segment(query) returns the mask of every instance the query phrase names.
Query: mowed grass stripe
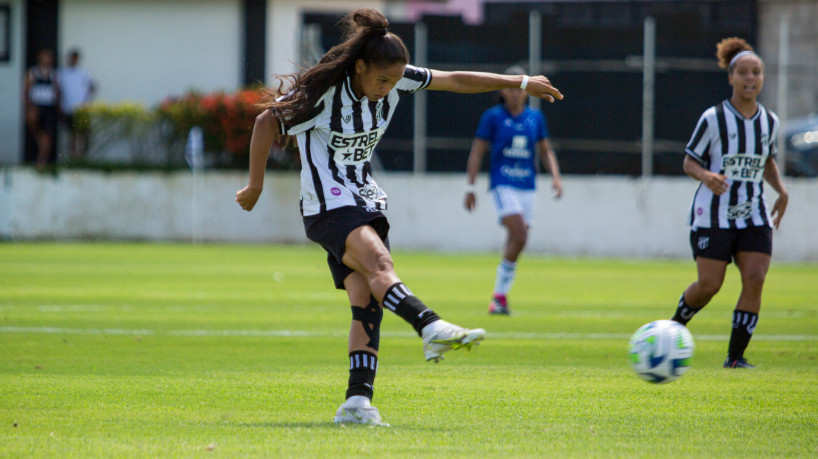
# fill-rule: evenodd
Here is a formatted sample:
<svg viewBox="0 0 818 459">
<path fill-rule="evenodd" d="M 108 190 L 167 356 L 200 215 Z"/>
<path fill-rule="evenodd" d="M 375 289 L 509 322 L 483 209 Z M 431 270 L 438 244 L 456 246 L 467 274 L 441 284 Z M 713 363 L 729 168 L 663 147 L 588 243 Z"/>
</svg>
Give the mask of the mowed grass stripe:
<svg viewBox="0 0 818 459">
<path fill-rule="evenodd" d="M 52 327 L 0 327 L 0 333 L 43 334 L 90 335 L 116 335 L 137 336 L 156 335 L 179 336 L 224 336 L 247 337 L 327 338 L 347 337 L 347 333 L 343 332 L 296 330 L 162 330 L 140 329 L 87 329 Z M 488 331 L 486 336 L 491 338 L 512 340 L 521 339 L 529 340 L 533 339 L 610 340 L 626 340 L 630 338 L 629 334 L 613 333 L 571 333 L 549 332 L 535 333 L 494 332 Z M 774 335 L 754 334 L 753 341 L 818 341 L 818 335 Z M 417 334 L 410 332 L 397 332 L 383 331 L 380 336 L 388 338 L 417 338 Z M 725 341 L 729 339 L 729 335 L 713 335 L 695 335 L 695 340 L 712 341 Z"/>
</svg>

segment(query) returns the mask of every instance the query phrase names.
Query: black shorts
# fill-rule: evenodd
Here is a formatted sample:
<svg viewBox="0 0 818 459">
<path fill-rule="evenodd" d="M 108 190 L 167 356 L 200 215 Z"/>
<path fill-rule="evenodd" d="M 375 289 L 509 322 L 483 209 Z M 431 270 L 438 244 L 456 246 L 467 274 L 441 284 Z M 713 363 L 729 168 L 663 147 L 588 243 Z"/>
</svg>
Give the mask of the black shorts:
<svg viewBox="0 0 818 459">
<path fill-rule="evenodd" d="M 772 228 L 764 226 L 741 229 L 699 228 L 690 231 L 690 242 L 694 259 L 699 256 L 731 263 L 736 253 L 741 252 L 759 252 L 772 255 Z"/>
<path fill-rule="evenodd" d="M 58 114 L 56 106 L 37 106 L 38 114 L 38 127 L 42 130 L 48 132 L 54 132 L 57 126 Z"/>
<path fill-rule="evenodd" d="M 388 237 L 389 225 L 385 215 L 378 211 L 370 212 L 363 208 L 352 206 L 345 206 L 316 215 L 302 217 L 307 237 L 311 240 L 321 245 L 328 253 L 327 260 L 335 285 L 337 289 L 344 289 L 343 281 L 353 270 L 341 262 L 345 251 L 345 242 L 350 233 L 357 228 L 366 225 L 373 227 L 387 248 L 390 247 Z"/>
</svg>

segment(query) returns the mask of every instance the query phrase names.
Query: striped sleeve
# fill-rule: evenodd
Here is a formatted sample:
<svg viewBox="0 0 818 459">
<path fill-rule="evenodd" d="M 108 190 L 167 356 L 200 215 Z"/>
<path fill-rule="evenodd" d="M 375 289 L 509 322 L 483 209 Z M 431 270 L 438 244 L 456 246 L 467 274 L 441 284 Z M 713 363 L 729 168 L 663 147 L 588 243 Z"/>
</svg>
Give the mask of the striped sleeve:
<svg viewBox="0 0 818 459">
<path fill-rule="evenodd" d="M 774 158 L 778 156 L 778 144 L 777 140 L 779 135 L 780 125 L 777 115 L 772 112 L 768 110 L 765 110 L 767 114 L 770 134 L 769 139 L 769 155 Z"/>
<path fill-rule="evenodd" d="M 412 93 L 427 88 L 431 82 L 431 70 L 424 68 L 407 65 L 404 72 L 403 78 L 400 79 L 396 85 L 396 89 L 401 93 Z"/>
<path fill-rule="evenodd" d="M 284 120 L 277 116 L 282 135 L 296 135 L 309 130 L 316 126 L 317 120 L 325 110 L 328 105 L 325 103 L 326 97 L 335 91 L 335 87 L 332 87 L 315 105 L 307 120 L 296 125 L 291 126 Z M 273 113 L 276 114 L 275 110 Z"/>
<path fill-rule="evenodd" d="M 709 156 L 708 152 L 714 132 L 708 121 L 708 110 L 701 116 L 691 137 L 685 149 L 685 153 L 691 157 L 706 168 Z"/>
</svg>

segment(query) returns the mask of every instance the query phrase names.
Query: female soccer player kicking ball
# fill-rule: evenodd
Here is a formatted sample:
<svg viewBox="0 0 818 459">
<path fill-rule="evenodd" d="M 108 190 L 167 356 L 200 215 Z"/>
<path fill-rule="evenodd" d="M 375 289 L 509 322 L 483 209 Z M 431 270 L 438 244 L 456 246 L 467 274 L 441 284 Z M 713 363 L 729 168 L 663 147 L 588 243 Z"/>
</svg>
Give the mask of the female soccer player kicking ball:
<svg viewBox="0 0 818 459">
<path fill-rule="evenodd" d="M 379 333 L 383 306 L 409 322 L 423 340 L 425 359 L 439 361 L 448 350 L 471 347 L 484 338 L 485 330 L 463 328 L 442 320 L 405 286 L 395 272 L 389 250 L 388 221 L 381 211 L 387 208 L 387 196 L 372 177 L 371 156 L 403 96 L 424 89 L 469 93 L 485 92 L 520 86 L 524 77 L 472 72 L 443 72 L 409 65 L 409 54 L 401 39 L 387 30 L 388 22 L 379 11 L 360 8 L 347 15 L 345 41 L 329 50 L 316 65 L 303 73 L 279 76 L 280 87 L 268 89 L 264 112 L 257 116 L 251 140 L 249 184 L 236 194 L 236 200 L 247 212 L 253 208 L 262 190 L 266 160 L 272 142 L 284 136 L 294 136 L 299 147 L 302 166 L 300 204 L 307 237 L 324 248 L 336 288 L 346 289 L 352 310 L 352 321 L 348 344 L 350 367 L 346 400 L 337 411 L 334 422 L 347 423 L 381 424 L 379 411 L 370 404 L 378 363 Z M 529 78 L 527 89 L 529 94 L 552 101 L 563 97 L 544 76 Z"/>
</svg>

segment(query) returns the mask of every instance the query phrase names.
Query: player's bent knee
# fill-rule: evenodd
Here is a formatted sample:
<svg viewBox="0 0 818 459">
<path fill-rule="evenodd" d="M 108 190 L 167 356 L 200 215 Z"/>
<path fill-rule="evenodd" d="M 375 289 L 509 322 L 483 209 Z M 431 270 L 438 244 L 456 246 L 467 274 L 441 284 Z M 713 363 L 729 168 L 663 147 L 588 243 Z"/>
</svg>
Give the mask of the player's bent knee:
<svg viewBox="0 0 818 459">
<path fill-rule="evenodd" d="M 387 253 L 378 254 L 370 270 L 372 274 L 376 276 L 382 274 L 391 274 L 394 270 L 394 265 L 390 255 L 386 252 Z"/>
</svg>

